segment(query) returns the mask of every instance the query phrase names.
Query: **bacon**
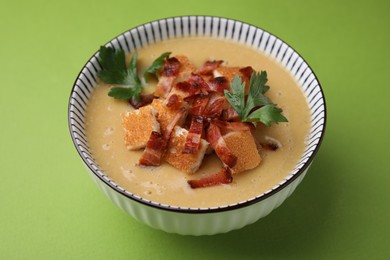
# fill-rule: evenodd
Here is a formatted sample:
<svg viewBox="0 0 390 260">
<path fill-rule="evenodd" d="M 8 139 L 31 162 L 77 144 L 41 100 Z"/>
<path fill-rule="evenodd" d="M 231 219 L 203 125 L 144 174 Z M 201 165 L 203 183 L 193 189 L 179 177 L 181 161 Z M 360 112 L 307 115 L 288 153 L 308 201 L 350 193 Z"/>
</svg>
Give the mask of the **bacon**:
<svg viewBox="0 0 390 260">
<path fill-rule="evenodd" d="M 193 100 L 191 109 L 190 114 L 194 116 L 199 116 L 203 115 L 205 109 L 209 101 L 210 97 L 209 95 L 198 95 L 194 97 L 194 100 Z"/>
<path fill-rule="evenodd" d="M 156 87 L 155 95 L 159 97 L 167 97 L 172 88 L 175 77 L 160 77 Z"/>
<path fill-rule="evenodd" d="M 177 113 L 170 123 L 168 124 L 164 133 L 164 138 L 167 142 L 168 143 L 170 136 L 173 130 L 177 123 L 181 118 L 184 114 L 185 113 L 185 109 L 183 108 L 181 108 Z"/>
<path fill-rule="evenodd" d="M 178 94 L 174 93 L 170 95 L 169 96 L 167 99 L 166 106 L 172 109 L 176 109 L 180 108 L 182 104 L 182 100 L 180 96 Z"/>
<path fill-rule="evenodd" d="M 207 90 L 209 88 L 208 85 L 203 78 L 203 77 L 198 74 L 192 73 L 191 74 L 187 80 L 194 88 L 200 88 L 202 90 Z"/>
<path fill-rule="evenodd" d="M 144 94 L 140 96 L 140 100 L 138 102 L 133 96 L 129 101 L 129 103 L 136 109 L 137 109 L 144 106 L 149 104 L 152 103 L 153 99 L 154 99 L 154 95 L 152 94 Z"/>
<path fill-rule="evenodd" d="M 173 57 L 172 58 L 166 59 L 162 68 L 161 74 L 156 88 L 155 95 L 157 96 L 164 97 L 164 98 L 168 95 L 172 88 L 175 80 L 179 73 L 180 69 L 180 64 L 179 60 Z"/>
<path fill-rule="evenodd" d="M 251 76 L 254 71 L 252 67 L 248 66 L 240 69 L 239 72 L 241 75 L 243 82 L 245 82 L 246 87 L 245 91 L 246 95 L 249 90 L 249 88 Z"/>
<path fill-rule="evenodd" d="M 240 120 L 240 116 L 239 115 L 236 111 L 232 106 L 229 106 L 227 109 L 223 110 L 221 117 L 222 120 L 229 121 L 238 121 Z"/>
<path fill-rule="evenodd" d="M 228 167 L 223 167 L 220 171 L 215 174 L 211 176 L 202 178 L 197 180 L 189 180 L 188 183 L 189 184 L 191 188 L 195 189 L 196 188 L 200 188 L 209 187 L 222 184 L 228 184 L 232 182 L 233 181 L 232 172 L 230 168 Z"/>
<path fill-rule="evenodd" d="M 160 166 L 162 159 L 167 147 L 170 136 L 175 126 L 180 119 L 184 113 L 184 109 L 181 109 L 175 116 L 166 128 L 164 135 L 156 131 L 152 131 L 151 135 L 147 143 L 146 148 L 143 153 L 139 161 L 139 165 L 144 166 Z"/>
<path fill-rule="evenodd" d="M 225 106 L 225 102 L 226 100 L 225 96 L 217 95 L 219 94 L 213 94 L 215 95 L 211 95 L 211 97 L 204 112 L 204 116 L 211 117 L 219 117 L 221 114 Z"/>
<path fill-rule="evenodd" d="M 187 81 L 181 81 L 183 82 L 178 82 L 175 86 L 176 89 L 181 91 L 184 92 L 185 97 L 189 97 L 194 95 L 199 94 L 201 93 L 200 89 L 195 86 L 191 85 L 191 83 Z"/>
<path fill-rule="evenodd" d="M 213 61 L 206 61 L 204 65 L 198 70 L 198 73 L 202 75 L 212 75 L 214 70 L 218 68 L 223 62 L 223 60 L 215 60 Z"/>
<path fill-rule="evenodd" d="M 243 80 L 250 80 L 251 77 L 253 72 L 254 72 L 253 68 L 250 66 L 246 66 L 248 67 L 244 67 L 239 70 L 239 71 L 243 77 Z"/>
<path fill-rule="evenodd" d="M 168 77 L 176 77 L 179 73 L 180 67 L 180 63 L 178 59 L 174 57 L 173 57 L 166 59 L 162 68 L 161 75 L 161 76 Z"/>
<path fill-rule="evenodd" d="M 191 74 L 186 81 L 183 81 L 176 84 L 175 87 L 178 90 L 185 93 L 185 96 L 188 97 L 200 94 L 207 94 L 209 90 L 209 86 L 201 76 L 197 74 L 191 73 Z"/>
<path fill-rule="evenodd" d="M 208 85 L 201 76 L 197 74 L 192 73 L 185 81 L 178 82 L 167 98 L 167 107 L 174 107 L 178 108 L 181 107 L 182 102 L 185 101 L 190 103 L 194 100 L 198 98 L 198 96 L 206 96 L 208 93 Z"/>
<path fill-rule="evenodd" d="M 191 125 L 188 132 L 184 148 L 182 152 L 184 154 L 194 154 L 198 151 L 200 143 L 203 130 L 203 118 L 199 116 L 195 116 L 193 117 L 192 118 Z"/>
<path fill-rule="evenodd" d="M 154 131 L 152 131 L 151 135 L 146 145 L 146 147 L 140 159 L 139 160 L 139 165 L 146 166 L 159 166 L 161 163 L 161 159 L 164 151 L 163 148 L 166 144 L 162 134 L 158 132 Z"/>
<path fill-rule="evenodd" d="M 221 130 L 228 131 L 251 131 L 255 129 L 255 127 L 252 123 L 246 122 L 230 122 L 219 120 L 213 120 L 212 123 L 219 127 Z"/>
<path fill-rule="evenodd" d="M 237 161 L 237 157 L 234 155 L 232 153 L 225 142 L 221 134 L 221 132 L 219 128 L 216 124 L 212 123 L 211 123 L 207 131 L 207 138 L 212 147 L 215 151 L 217 155 L 221 160 L 224 164 L 231 168 L 235 165 Z"/>
<path fill-rule="evenodd" d="M 223 94 L 224 94 L 224 90 L 230 90 L 230 83 L 228 79 L 226 77 L 220 76 L 221 77 L 216 77 L 210 80 L 208 83 L 210 90 L 213 91 Z"/>
</svg>

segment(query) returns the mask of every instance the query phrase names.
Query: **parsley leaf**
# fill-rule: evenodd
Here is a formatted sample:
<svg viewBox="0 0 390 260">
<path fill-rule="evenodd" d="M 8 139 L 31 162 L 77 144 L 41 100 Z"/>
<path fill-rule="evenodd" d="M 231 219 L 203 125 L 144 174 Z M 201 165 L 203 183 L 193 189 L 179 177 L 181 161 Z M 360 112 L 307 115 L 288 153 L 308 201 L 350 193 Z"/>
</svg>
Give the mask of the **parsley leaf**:
<svg viewBox="0 0 390 260">
<path fill-rule="evenodd" d="M 241 119 L 245 117 L 244 111 L 245 113 L 245 82 L 241 82 L 241 81 L 240 77 L 236 76 L 233 80 L 232 84 L 231 82 L 232 93 L 227 90 L 224 90 L 225 95 L 229 102 L 239 115 Z"/>
<path fill-rule="evenodd" d="M 128 88 L 122 87 L 114 87 L 112 88 L 111 88 L 108 94 L 111 97 L 118 99 L 125 99 L 123 100 L 131 99 L 133 96 L 138 102 L 140 99 L 140 95 L 138 92 L 137 88 L 129 87 Z"/>
<path fill-rule="evenodd" d="M 266 84 L 268 80 L 266 71 L 261 71 L 261 73 L 253 72 L 250 79 L 248 95 L 245 101 L 245 83 L 237 74 L 231 83 L 232 92 L 225 90 L 225 96 L 229 102 L 239 115 L 242 122 L 250 122 L 259 121 L 268 126 L 271 126 L 271 123 L 288 122 L 287 118 L 282 115 L 282 110 L 272 103 L 270 99 L 263 95 L 270 89 Z"/>
<path fill-rule="evenodd" d="M 267 73 L 263 71 L 262 70 L 260 74 L 255 72 L 252 73 L 250 80 L 249 91 L 247 99 L 247 101 L 244 113 L 244 117 L 248 117 L 250 113 L 255 107 L 269 104 L 272 102 L 264 95 L 269 89 L 269 87 L 265 85 L 268 80 L 267 77 Z"/>
<path fill-rule="evenodd" d="M 121 85 L 124 87 L 114 87 L 109 91 L 108 95 L 117 99 L 129 99 L 133 97 L 137 100 L 140 100 L 140 94 L 142 90 L 142 85 L 137 73 L 137 69 L 136 66 L 138 57 L 137 52 L 135 52 L 129 64 L 128 68 L 126 67 L 125 58 L 125 52 L 121 49 L 115 50 L 109 47 L 101 46 L 99 56 L 99 61 L 101 65 L 102 69 L 98 74 L 99 78 L 105 82 L 109 84 Z"/>
<path fill-rule="evenodd" d="M 270 127 L 272 122 L 278 123 L 279 122 L 288 122 L 286 118 L 280 113 L 284 112 L 280 109 L 276 107 L 276 104 L 270 104 L 263 106 L 258 109 L 254 111 L 247 117 L 245 121 L 259 121 Z"/>
<path fill-rule="evenodd" d="M 162 54 L 157 58 L 155 59 L 151 66 L 147 68 L 143 75 L 145 79 L 146 80 L 149 74 L 156 76 L 157 71 L 163 66 L 164 62 L 164 60 L 172 53 L 170 52 L 166 52 Z"/>
</svg>

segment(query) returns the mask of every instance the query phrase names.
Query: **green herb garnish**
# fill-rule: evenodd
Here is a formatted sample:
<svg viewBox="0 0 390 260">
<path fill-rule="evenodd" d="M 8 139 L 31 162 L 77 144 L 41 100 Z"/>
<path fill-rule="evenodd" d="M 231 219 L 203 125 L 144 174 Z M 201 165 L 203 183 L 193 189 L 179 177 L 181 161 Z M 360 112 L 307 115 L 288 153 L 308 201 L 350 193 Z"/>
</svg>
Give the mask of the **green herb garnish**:
<svg viewBox="0 0 390 260">
<path fill-rule="evenodd" d="M 157 71 L 163 66 L 164 62 L 164 60 L 172 53 L 170 52 L 166 52 L 162 54 L 157 58 L 156 58 L 150 67 L 144 72 L 144 76 L 145 80 L 147 79 L 148 75 L 152 75 L 157 76 Z"/>
<path fill-rule="evenodd" d="M 119 99 L 126 99 L 135 98 L 136 100 L 140 100 L 140 94 L 142 90 L 142 85 L 137 73 L 137 67 L 136 69 L 137 59 L 137 52 L 134 53 L 128 67 L 126 67 L 125 58 L 125 54 L 122 49 L 114 50 L 113 48 L 101 46 L 100 51 L 99 59 L 102 69 L 97 75 L 106 83 L 111 84 L 121 85 L 123 87 L 114 87 L 109 91 L 108 95 L 114 98 Z"/>
<path fill-rule="evenodd" d="M 225 90 L 225 96 L 229 102 L 238 114 L 243 122 L 253 122 L 258 121 L 270 127 L 271 123 L 288 122 L 287 118 L 282 115 L 282 109 L 278 108 L 276 104 L 273 104 L 269 98 L 263 95 L 269 90 L 269 86 L 266 85 L 267 81 L 267 74 L 264 70 L 259 73 L 253 72 L 250 79 L 249 89 L 247 98 L 245 95 L 245 83 L 237 74 L 231 83 L 232 92 Z"/>
<path fill-rule="evenodd" d="M 125 99 L 125 100 L 133 98 L 139 102 L 142 89 L 142 84 L 137 72 L 137 52 L 134 53 L 127 68 L 125 58 L 125 52 L 121 49 L 115 50 L 110 47 L 101 46 L 100 51 L 99 59 L 102 69 L 98 74 L 100 79 L 109 84 L 121 85 L 118 87 L 114 87 L 109 91 L 108 95 L 117 99 Z M 152 64 L 144 73 L 145 82 L 149 74 L 156 76 L 158 70 L 163 66 L 165 58 L 169 56 L 172 52 L 165 52 L 156 59 Z"/>
</svg>

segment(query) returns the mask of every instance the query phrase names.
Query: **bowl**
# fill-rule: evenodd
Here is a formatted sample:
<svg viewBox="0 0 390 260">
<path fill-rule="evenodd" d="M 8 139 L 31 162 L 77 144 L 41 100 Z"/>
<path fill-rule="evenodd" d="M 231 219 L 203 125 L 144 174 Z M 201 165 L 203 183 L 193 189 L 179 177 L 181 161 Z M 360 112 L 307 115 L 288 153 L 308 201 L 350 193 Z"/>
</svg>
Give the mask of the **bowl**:
<svg viewBox="0 0 390 260">
<path fill-rule="evenodd" d="M 265 54 L 286 69 L 297 82 L 306 97 L 311 115 L 311 127 L 304 152 L 292 171 L 279 183 L 267 191 L 247 200 L 230 205 L 222 205 L 210 208 L 185 208 L 159 203 L 134 194 L 129 190 L 124 189 L 113 180 L 99 167 L 89 146 L 85 131 L 84 121 L 86 108 L 91 93 L 97 85 L 97 74 L 100 69 L 98 51 L 89 59 L 77 77 L 70 94 L 68 110 L 68 119 L 70 134 L 77 152 L 87 168 L 90 175 L 102 192 L 115 204 L 136 219 L 154 228 L 168 232 L 186 235 L 210 235 L 222 233 L 241 228 L 256 221 L 265 216 L 284 202 L 292 193 L 303 179 L 321 144 L 324 134 L 326 119 L 326 109 L 324 96 L 319 82 L 313 71 L 301 56 L 290 46 L 274 35 L 258 27 L 239 21 L 221 17 L 201 16 L 180 16 L 153 21 L 128 30 L 113 39 L 105 45 L 123 49 L 127 54 L 143 46 L 168 39 L 200 35 L 228 39 L 250 46 Z"/>
</svg>

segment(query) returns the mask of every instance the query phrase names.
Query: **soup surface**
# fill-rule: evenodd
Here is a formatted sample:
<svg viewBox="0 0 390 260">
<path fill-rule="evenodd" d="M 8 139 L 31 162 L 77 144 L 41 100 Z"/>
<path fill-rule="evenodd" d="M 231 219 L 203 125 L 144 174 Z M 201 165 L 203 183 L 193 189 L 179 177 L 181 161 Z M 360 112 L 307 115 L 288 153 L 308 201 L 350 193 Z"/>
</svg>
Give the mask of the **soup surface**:
<svg viewBox="0 0 390 260">
<path fill-rule="evenodd" d="M 176 169 L 164 162 L 161 166 L 144 168 L 136 166 L 143 151 L 128 151 L 124 144 L 124 132 L 121 117 L 133 108 L 126 102 L 112 98 L 107 95 L 112 86 L 100 83 L 93 92 L 87 107 L 86 120 L 87 139 L 95 159 L 106 174 L 119 185 L 131 193 L 162 204 L 181 207 L 202 208 L 225 206 L 248 200 L 269 190 L 282 181 L 294 167 L 302 155 L 310 126 L 310 113 L 305 97 L 295 81 L 286 70 L 267 57 L 252 48 L 229 41 L 219 39 L 198 37 L 196 38 L 173 39 L 151 45 L 138 50 L 138 70 L 141 74 L 161 53 L 168 51 L 172 52 L 171 56 L 180 55 L 186 55 L 195 66 L 200 67 L 208 60 L 224 60 L 228 66 L 251 66 L 257 71 L 266 70 L 268 75 L 268 84 L 271 88 L 266 95 L 276 104 L 283 109 L 283 114 L 287 117 L 289 122 L 285 123 L 274 124 L 269 128 L 259 123 L 256 131 L 257 137 L 261 142 L 270 137 L 278 140 L 282 145 L 277 151 L 261 150 L 260 154 L 263 160 L 257 168 L 234 175 L 233 183 L 204 188 L 193 189 L 188 185 L 187 180 L 199 178 L 213 172 L 217 172 L 221 167 L 221 161 L 214 155 L 206 156 L 198 172 L 193 175 L 188 175 Z M 153 91 L 155 83 L 151 82 L 145 87 L 145 91 Z"/>
</svg>

